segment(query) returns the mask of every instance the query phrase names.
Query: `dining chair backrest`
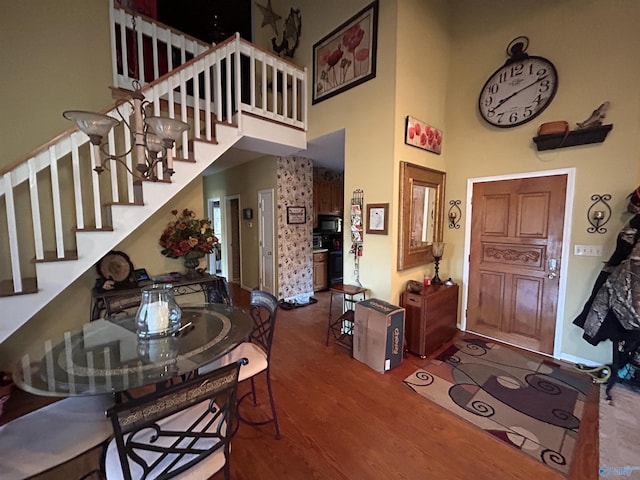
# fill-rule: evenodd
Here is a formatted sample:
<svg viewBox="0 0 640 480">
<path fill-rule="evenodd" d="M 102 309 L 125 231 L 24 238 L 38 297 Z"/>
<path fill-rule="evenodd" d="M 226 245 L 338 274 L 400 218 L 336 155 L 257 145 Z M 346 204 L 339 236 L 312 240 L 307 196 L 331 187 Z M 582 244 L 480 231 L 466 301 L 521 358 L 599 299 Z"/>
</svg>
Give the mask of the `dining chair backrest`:
<svg viewBox="0 0 640 480">
<path fill-rule="evenodd" d="M 252 290 L 250 297 L 250 314 L 254 321 L 254 327 L 250 335 L 250 341 L 258 345 L 264 350 L 267 355 L 267 361 L 269 361 L 274 332 L 275 328 L 276 316 L 278 308 L 278 301 L 275 296 L 267 292 L 259 290 Z"/>
<path fill-rule="evenodd" d="M 224 461 L 219 465 L 224 465 L 226 479 L 228 475 L 230 441 L 235 429 L 230 427 L 236 420 L 236 391 L 241 360 L 197 377 L 112 407 L 106 412 L 112 423 L 119 461 L 123 479 L 156 478 L 168 479 L 194 467 L 214 455 L 224 454 Z M 109 480 L 109 463 L 103 467 Z M 105 464 L 109 461 L 109 450 L 107 450 Z"/>
<path fill-rule="evenodd" d="M 211 303 L 218 303 L 230 306 L 233 304 L 230 289 L 229 284 L 226 278 L 218 276 L 219 281 L 212 285 L 208 292 L 209 300 L 207 300 Z"/>
</svg>

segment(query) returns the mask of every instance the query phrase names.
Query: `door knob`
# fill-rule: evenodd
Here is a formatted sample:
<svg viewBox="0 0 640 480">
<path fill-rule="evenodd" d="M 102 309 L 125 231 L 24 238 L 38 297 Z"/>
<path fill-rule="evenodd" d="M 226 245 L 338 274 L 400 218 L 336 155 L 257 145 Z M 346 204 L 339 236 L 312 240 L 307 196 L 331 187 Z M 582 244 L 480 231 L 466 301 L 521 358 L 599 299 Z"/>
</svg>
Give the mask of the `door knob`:
<svg viewBox="0 0 640 480">
<path fill-rule="evenodd" d="M 555 278 L 557 275 L 557 259 L 553 258 L 552 258 L 548 260 L 548 269 L 549 273 L 548 274 L 548 278 L 551 279 Z"/>
</svg>

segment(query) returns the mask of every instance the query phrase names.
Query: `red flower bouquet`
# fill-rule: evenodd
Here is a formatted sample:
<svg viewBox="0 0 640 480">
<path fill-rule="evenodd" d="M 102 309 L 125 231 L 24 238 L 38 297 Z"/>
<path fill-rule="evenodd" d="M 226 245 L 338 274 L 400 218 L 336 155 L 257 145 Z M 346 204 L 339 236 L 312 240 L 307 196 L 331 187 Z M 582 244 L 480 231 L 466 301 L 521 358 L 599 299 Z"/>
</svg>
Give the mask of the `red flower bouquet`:
<svg viewBox="0 0 640 480">
<path fill-rule="evenodd" d="M 195 213 L 189 209 L 184 209 L 178 216 L 178 210 L 173 210 L 171 213 L 176 217 L 174 221 L 169 222 L 161 236 L 159 242 L 163 249 L 160 253 L 170 258 L 178 258 L 183 256 L 192 251 L 200 252 L 204 254 L 209 254 L 213 252 L 214 246 L 218 241 L 211 227 L 211 223 L 209 219 L 197 219 Z"/>
</svg>

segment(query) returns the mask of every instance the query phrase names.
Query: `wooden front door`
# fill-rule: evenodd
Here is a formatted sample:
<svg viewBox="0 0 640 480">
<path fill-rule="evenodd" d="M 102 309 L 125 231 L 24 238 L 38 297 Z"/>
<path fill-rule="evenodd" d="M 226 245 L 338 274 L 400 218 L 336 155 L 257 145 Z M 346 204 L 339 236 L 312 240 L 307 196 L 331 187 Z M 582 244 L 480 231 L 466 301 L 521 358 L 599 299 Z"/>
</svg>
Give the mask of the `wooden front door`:
<svg viewBox="0 0 640 480">
<path fill-rule="evenodd" d="M 473 188 L 467 319 L 467 330 L 532 350 L 549 354 L 553 353 L 558 297 L 567 175 L 548 176 L 476 183 Z"/>
</svg>

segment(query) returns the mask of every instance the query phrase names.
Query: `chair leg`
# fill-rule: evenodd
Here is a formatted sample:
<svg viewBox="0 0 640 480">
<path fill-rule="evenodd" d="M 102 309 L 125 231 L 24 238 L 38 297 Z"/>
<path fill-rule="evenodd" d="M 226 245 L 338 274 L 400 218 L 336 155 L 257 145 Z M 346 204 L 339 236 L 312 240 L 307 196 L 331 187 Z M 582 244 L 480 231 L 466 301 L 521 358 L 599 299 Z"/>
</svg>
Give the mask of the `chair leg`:
<svg viewBox="0 0 640 480">
<path fill-rule="evenodd" d="M 281 438 L 277 416 L 274 398 L 273 395 L 270 377 L 269 370 L 267 370 L 266 375 L 267 384 L 268 392 L 272 413 L 272 417 L 274 425 L 275 431 L 275 439 L 280 439 Z"/>
<path fill-rule="evenodd" d="M 261 426 L 270 423 L 274 423 L 275 435 L 276 440 L 281 438 L 281 437 L 272 388 L 269 369 L 267 369 L 265 373 L 271 411 L 271 417 L 266 420 L 260 421 L 254 421 L 243 418 L 240 412 L 240 405 L 245 398 L 253 394 L 254 402 L 254 406 L 257 406 L 255 391 L 254 377 L 250 378 L 252 386 L 252 391 L 246 393 L 237 400 L 237 414 L 238 420 L 252 426 Z"/>
<path fill-rule="evenodd" d="M 255 386 L 255 382 L 253 377 L 250 378 L 251 386 L 251 392 L 253 401 L 253 405 L 254 407 L 258 405 L 257 402 L 256 391 Z"/>
</svg>

